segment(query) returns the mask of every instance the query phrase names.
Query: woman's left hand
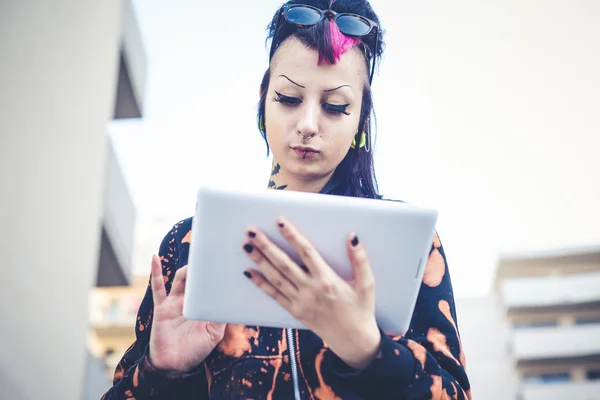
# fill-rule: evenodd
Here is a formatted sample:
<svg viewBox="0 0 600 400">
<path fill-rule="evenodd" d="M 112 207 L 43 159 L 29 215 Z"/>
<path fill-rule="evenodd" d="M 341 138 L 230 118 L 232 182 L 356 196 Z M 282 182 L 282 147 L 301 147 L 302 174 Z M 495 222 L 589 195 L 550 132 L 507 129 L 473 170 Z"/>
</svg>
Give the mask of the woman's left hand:
<svg viewBox="0 0 600 400">
<path fill-rule="evenodd" d="M 245 271 L 250 280 L 287 310 L 294 317 L 321 338 L 334 353 L 351 367 L 360 369 L 367 365 L 377 354 L 381 340 L 381 335 L 375 319 L 375 282 L 365 251 L 354 233 L 347 238 L 348 255 L 353 267 L 353 280 L 348 282 L 342 279 L 323 259 L 312 244 L 286 219 L 280 217 L 276 222 L 280 232 L 295 250 L 304 264 L 300 266 L 258 229 L 252 227 L 247 230 L 248 240 L 243 247 L 259 269 Z"/>
</svg>

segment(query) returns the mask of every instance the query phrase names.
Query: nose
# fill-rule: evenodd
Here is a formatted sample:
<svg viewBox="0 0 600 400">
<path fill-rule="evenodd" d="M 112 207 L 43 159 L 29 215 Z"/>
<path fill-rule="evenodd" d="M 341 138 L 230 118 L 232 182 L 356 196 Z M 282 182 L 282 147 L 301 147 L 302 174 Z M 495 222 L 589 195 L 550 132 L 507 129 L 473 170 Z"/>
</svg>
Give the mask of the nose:
<svg viewBox="0 0 600 400">
<path fill-rule="evenodd" d="M 309 137 L 313 136 L 318 133 L 318 124 L 319 108 L 315 106 L 308 104 L 305 102 L 302 113 L 300 114 L 299 119 L 297 123 L 297 130 L 298 134 L 302 136 Z"/>
</svg>

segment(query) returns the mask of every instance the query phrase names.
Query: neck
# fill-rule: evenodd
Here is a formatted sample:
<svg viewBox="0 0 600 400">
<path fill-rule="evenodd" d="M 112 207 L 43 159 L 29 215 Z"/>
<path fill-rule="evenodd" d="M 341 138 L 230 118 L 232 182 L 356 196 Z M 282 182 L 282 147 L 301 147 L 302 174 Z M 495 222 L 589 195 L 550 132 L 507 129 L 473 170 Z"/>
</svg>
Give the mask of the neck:
<svg viewBox="0 0 600 400">
<path fill-rule="evenodd" d="M 330 179 L 333 173 L 323 177 L 306 179 L 299 177 L 292 176 L 282 171 L 280 165 L 275 160 L 272 166 L 272 170 L 268 186 L 269 189 L 280 190 L 285 190 L 318 193 L 322 190 Z"/>
</svg>

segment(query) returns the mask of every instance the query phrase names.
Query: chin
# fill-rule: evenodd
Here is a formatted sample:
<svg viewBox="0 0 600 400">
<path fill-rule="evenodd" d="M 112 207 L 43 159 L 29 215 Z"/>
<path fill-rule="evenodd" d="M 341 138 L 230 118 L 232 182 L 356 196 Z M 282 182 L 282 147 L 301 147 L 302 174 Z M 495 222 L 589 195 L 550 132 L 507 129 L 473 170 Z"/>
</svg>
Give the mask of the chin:
<svg viewBox="0 0 600 400">
<path fill-rule="evenodd" d="M 296 160 L 292 160 L 289 164 L 286 163 L 288 167 L 286 169 L 290 175 L 294 175 L 304 180 L 313 180 L 320 179 L 329 174 L 326 167 L 325 169 L 321 163 L 315 163 L 305 164 Z"/>
</svg>

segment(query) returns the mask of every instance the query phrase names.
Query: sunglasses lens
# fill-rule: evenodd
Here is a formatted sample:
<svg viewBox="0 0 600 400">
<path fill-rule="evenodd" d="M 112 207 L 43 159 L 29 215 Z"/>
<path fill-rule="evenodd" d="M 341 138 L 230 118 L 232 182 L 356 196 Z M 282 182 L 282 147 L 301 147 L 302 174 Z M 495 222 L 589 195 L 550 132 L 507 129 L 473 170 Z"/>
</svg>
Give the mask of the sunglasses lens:
<svg viewBox="0 0 600 400">
<path fill-rule="evenodd" d="M 363 36 L 370 32 L 370 26 L 367 22 L 356 16 L 342 15 L 337 18 L 337 24 L 341 32 L 347 35 L 352 36 Z"/>
<path fill-rule="evenodd" d="M 286 16 L 287 20 L 292 23 L 302 25 L 313 25 L 318 22 L 321 16 L 319 12 L 313 9 L 306 7 L 294 7 L 287 10 Z"/>
</svg>

